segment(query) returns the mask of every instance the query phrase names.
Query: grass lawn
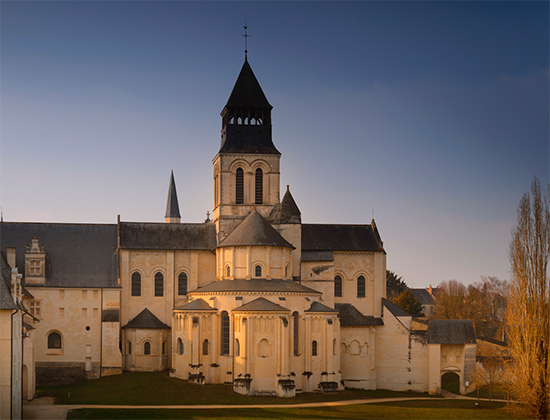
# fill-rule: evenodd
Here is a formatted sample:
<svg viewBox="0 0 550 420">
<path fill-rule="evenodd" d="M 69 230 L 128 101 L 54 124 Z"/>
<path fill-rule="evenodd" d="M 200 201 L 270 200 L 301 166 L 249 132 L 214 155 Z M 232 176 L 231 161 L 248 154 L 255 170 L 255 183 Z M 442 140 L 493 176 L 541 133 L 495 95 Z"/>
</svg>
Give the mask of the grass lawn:
<svg viewBox="0 0 550 420">
<path fill-rule="evenodd" d="M 120 375 L 115 375 L 69 385 L 53 387 L 37 387 L 38 396 L 55 396 L 57 404 L 95 404 L 118 405 L 189 405 L 212 404 L 280 404 L 345 400 L 356 399 L 396 397 L 429 397 L 426 393 L 356 390 L 350 389 L 334 394 L 302 393 L 291 399 L 260 397 L 248 397 L 233 392 L 231 385 L 200 385 L 174 378 L 170 378 L 168 372 L 147 373 L 143 372 L 126 372 Z"/>
<path fill-rule="evenodd" d="M 493 385 L 493 388 L 491 394 L 491 398 L 494 399 L 501 399 L 506 400 L 507 396 L 506 392 L 501 389 L 502 388 L 497 385 Z M 482 388 L 480 388 L 479 393 L 480 398 L 489 398 L 489 388 L 490 387 L 486 386 Z M 467 395 L 467 396 L 477 398 L 477 391 L 474 391 L 468 394 Z"/>
<path fill-rule="evenodd" d="M 130 410 L 108 409 L 80 409 L 69 413 L 68 419 L 211 419 L 237 419 L 241 418 L 254 419 L 365 419 L 508 419 L 513 418 L 506 410 L 505 403 L 484 403 L 480 409 L 473 408 L 474 401 L 463 400 L 447 400 L 436 399 L 425 400 L 330 407 L 306 408 L 265 408 L 194 410 L 166 409 Z"/>
</svg>

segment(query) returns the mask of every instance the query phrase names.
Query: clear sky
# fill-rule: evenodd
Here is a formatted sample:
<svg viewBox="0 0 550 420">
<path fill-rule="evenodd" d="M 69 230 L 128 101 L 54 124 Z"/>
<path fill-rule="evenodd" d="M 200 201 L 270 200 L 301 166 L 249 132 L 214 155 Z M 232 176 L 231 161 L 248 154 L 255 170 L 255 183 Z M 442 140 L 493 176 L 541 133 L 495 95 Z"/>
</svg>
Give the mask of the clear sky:
<svg viewBox="0 0 550 420">
<path fill-rule="evenodd" d="M 528 190 L 534 175 L 546 184 L 549 177 L 549 2 L 536 2 L 279 2 L 43 1 L 31 2 L 1 1 L 1 144 L 0 195 L 4 221 L 114 223 L 119 213 L 123 221 L 163 221 L 170 171 L 174 170 L 183 222 L 202 222 L 213 206 L 212 160 L 220 148 L 221 113 L 244 61 L 243 23 L 248 21 L 248 59 L 272 107 L 273 138 L 281 156 L 281 190 L 288 184 L 306 223 L 370 224 L 373 213 L 387 252 L 387 265 L 414 288 L 452 279 L 471 284 L 486 275 L 509 279 L 507 249 L 519 199 Z"/>
</svg>

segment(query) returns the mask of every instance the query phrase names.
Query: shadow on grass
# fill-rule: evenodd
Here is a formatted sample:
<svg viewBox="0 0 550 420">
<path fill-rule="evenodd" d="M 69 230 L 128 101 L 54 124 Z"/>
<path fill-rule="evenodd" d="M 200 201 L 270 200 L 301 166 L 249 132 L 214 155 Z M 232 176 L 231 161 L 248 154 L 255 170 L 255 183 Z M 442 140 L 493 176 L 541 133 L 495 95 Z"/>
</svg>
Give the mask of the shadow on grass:
<svg viewBox="0 0 550 420">
<path fill-rule="evenodd" d="M 472 408 L 473 402 L 461 400 L 422 400 L 391 403 L 383 403 L 329 407 L 301 408 L 265 408 L 188 410 L 174 409 L 149 409 L 145 410 L 133 409 L 129 410 L 105 409 L 81 409 L 69 413 L 68 419 L 227 419 L 253 418 L 260 419 L 268 418 L 273 419 L 374 419 L 464 419 L 468 418 L 485 419 L 505 419 L 510 418 L 510 414 L 505 410 L 503 403 L 493 403 L 482 409 Z"/>
<path fill-rule="evenodd" d="M 125 373 L 58 387 L 38 387 L 39 396 L 54 396 L 57 404 L 95 404 L 118 405 L 201 405 L 206 404 L 211 405 L 218 404 L 233 405 L 305 403 L 360 399 L 403 397 L 429 397 L 427 393 L 400 392 L 379 390 L 375 391 L 351 389 L 332 394 L 302 393 L 291 399 L 243 396 L 234 392 L 231 385 L 199 385 L 175 378 L 170 378 L 168 372 L 147 373 L 143 372 L 125 372 Z"/>
</svg>

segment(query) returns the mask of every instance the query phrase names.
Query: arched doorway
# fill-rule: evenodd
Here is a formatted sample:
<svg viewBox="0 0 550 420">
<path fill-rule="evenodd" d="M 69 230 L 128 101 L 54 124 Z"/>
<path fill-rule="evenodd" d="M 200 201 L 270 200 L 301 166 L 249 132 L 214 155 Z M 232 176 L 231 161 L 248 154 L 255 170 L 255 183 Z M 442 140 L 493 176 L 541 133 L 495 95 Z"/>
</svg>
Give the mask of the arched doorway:
<svg viewBox="0 0 550 420">
<path fill-rule="evenodd" d="M 460 392 L 460 376 L 456 372 L 447 372 L 442 375 L 441 380 L 441 389 L 457 394 L 461 393 Z"/>
</svg>

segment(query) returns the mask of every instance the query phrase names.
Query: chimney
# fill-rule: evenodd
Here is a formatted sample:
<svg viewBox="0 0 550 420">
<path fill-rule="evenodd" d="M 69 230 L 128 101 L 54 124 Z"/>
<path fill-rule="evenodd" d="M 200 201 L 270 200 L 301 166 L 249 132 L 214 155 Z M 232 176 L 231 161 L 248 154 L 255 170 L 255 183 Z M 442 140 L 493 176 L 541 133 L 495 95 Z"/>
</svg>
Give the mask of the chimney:
<svg viewBox="0 0 550 420">
<path fill-rule="evenodd" d="M 7 262 L 11 269 L 16 268 L 16 248 L 14 247 L 7 247 Z"/>
</svg>

